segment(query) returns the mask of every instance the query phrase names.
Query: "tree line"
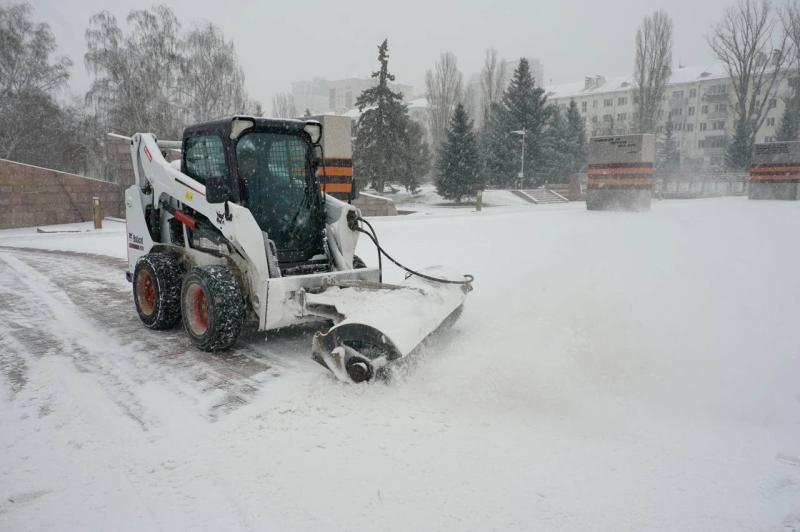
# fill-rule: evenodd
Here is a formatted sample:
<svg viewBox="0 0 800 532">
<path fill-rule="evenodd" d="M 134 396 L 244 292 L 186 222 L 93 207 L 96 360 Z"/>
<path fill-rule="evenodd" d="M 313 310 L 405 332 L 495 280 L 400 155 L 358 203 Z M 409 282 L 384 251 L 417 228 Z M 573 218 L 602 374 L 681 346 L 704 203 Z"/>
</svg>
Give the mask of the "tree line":
<svg viewBox="0 0 800 532">
<path fill-rule="evenodd" d="M 261 105 L 249 98 L 244 86 L 245 77 L 232 42 L 212 23 L 184 30 L 174 13 L 166 6 L 131 11 L 122 25 L 109 11 L 101 11 L 90 18 L 86 32 L 87 52 L 83 60 L 93 79 L 85 97 L 62 98 L 62 92 L 69 80 L 72 62 L 68 57 L 56 56 L 56 42 L 48 24 L 34 22 L 30 4 L 0 5 L 0 158 L 111 179 L 104 151 L 106 133 L 113 132 L 128 135 L 138 131 L 152 132 L 161 138 L 178 138 L 187 124 L 235 113 L 262 114 Z"/>
<path fill-rule="evenodd" d="M 392 91 L 387 84 L 395 78 L 388 71 L 388 44 L 385 40 L 379 47 L 380 70 L 372 75 L 379 80 L 375 87 L 365 90 L 355 104 L 362 114 L 356 125 L 356 140 L 354 146 L 354 172 L 380 192 L 389 183 L 397 184 L 412 192 L 416 191 L 423 176 L 432 168 L 437 191 L 445 198 L 461 202 L 487 187 L 533 187 L 548 182 L 563 182 L 583 167 L 586 157 L 586 134 L 584 122 L 574 102 L 564 111 L 548 102 L 543 88 L 537 87 L 527 59 L 521 58 L 509 80 L 495 50 L 487 50 L 481 77 L 481 109 L 468 108 L 475 98 L 469 98 L 463 88 L 463 78 L 453 53 L 442 54 L 432 70 L 426 72 L 427 124 L 430 135 L 430 147 L 425 139 L 423 127 L 410 118 L 401 94 Z M 473 117 L 478 114 L 482 126 L 476 127 Z"/>
<path fill-rule="evenodd" d="M 800 139 L 800 1 L 792 0 L 777 4 L 767 0 L 741 0 L 726 9 L 721 19 L 713 25 L 705 40 L 729 76 L 730 92 L 719 96 L 726 112 L 731 111 L 734 133 L 726 138 L 725 166 L 732 169 L 745 169 L 749 167 L 757 134 L 767 120 L 767 114 L 776 104 L 778 98 L 784 99 L 785 107 L 776 131 L 776 141 L 795 141 Z M 668 173 L 676 170 L 681 163 L 671 115 L 664 117 L 662 106 L 665 96 L 665 88 L 672 73 L 673 22 L 664 11 L 659 10 L 644 19 L 636 34 L 635 55 L 636 111 L 631 132 L 659 133 L 658 165 L 661 171 Z M 790 80 L 788 94 L 778 94 L 781 84 L 786 79 Z"/>
</svg>

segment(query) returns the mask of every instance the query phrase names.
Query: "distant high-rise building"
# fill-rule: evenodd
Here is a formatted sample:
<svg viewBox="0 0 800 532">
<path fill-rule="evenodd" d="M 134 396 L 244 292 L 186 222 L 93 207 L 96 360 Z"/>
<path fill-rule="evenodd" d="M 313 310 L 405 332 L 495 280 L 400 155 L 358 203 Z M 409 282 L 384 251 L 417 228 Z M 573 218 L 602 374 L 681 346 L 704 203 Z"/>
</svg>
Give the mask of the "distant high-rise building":
<svg viewBox="0 0 800 532">
<path fill-rule="evenodd" d="M 527 59 L 529 63 L 532 76 L 537 87 L 544 87 L 544 69 L 543 65 L 539 59 L 528 57 Z M 512 60 L 505 60 L 506 70 L 509 81 L 513 77 L 513 73 L 519 64 L 519 59 L 514 59 Z"/>
</svg>

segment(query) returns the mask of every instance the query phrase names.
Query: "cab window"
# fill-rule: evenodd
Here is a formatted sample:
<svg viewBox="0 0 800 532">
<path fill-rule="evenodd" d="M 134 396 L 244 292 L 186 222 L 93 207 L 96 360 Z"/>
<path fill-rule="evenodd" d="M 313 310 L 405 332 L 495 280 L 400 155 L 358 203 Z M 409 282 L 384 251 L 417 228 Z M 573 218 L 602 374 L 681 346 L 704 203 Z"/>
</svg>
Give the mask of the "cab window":
<svg viewBox="0 0 800 532">
<path fill-rule="evenodd" d="M 204 184 L 207 178 L 219 177 L 227 179 L 228 176 L 223 144 L 221 139 L 216 135 L 203 135 L 186 139 L 185 154 L 185 164 L 186 172 L 189 176 Z"/>
</svg>

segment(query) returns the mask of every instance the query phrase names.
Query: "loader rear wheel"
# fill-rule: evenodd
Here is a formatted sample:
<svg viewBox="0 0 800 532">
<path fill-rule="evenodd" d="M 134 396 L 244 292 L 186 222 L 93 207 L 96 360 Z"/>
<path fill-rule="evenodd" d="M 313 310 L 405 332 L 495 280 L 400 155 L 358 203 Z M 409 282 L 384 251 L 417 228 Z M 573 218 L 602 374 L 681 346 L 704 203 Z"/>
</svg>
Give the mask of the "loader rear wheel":
<svg viewBox="0 0 800 532">
<path fill-rule="evenodd" d="M 228 349 L 237 339 L 241 331 L 245 313 L 245 306 L 241 290 L 235 277 L 227 266 L 213 265 L 193 269 L 186 274 L 182 284 L 180 300 L 184 327 L 195 345 L 204 351 L 215 351 Z"/>
<path fill-rule="evenodd" d="M 180 318 L 180 301 L 181 279 L 183 269 L 178 256 L 162 253 L 153 253 L 142 256 L 137 262 L 134 270 L 133 281 L 133 295 L 138 315 L 146 327 L 153 329 L 169 329 L 175 326 Z"/>
</svg>

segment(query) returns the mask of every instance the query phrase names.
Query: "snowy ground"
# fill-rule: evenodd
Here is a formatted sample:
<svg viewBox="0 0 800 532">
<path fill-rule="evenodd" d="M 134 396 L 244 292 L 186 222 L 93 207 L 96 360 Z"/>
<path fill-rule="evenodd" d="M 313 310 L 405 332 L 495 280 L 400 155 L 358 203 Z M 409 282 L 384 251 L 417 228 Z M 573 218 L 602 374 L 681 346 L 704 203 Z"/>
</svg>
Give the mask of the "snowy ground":
<svg viewBox="0 0 800 532">
<path fill-rule="evenodd" d="M 800 203 L 721 199 L 657 202 L 650 213 L 588 213 L 583 205 L 459 210 L 374 220 L 388 250 L 413 265 L 448 264 L 477 276 L 463 317 L 393 383 L 350 386 L 335 382 L 307 357 L 312 329 L 246 337 L 232 354 L 214 356 L 194 351 L 180 331 L 150 332 L 137 322 L 118 249 L 124 249 L 123 231 L 52 239 L 51 235 L 1 235 L 0 270 L 0 530 L 800 530 L 800 249 Z M 58 248 L 113 255 L 106 258 L 18 248 Z M 359 254 L 372 263 L 375 256 L 365 242 Z"/>
</svg>

